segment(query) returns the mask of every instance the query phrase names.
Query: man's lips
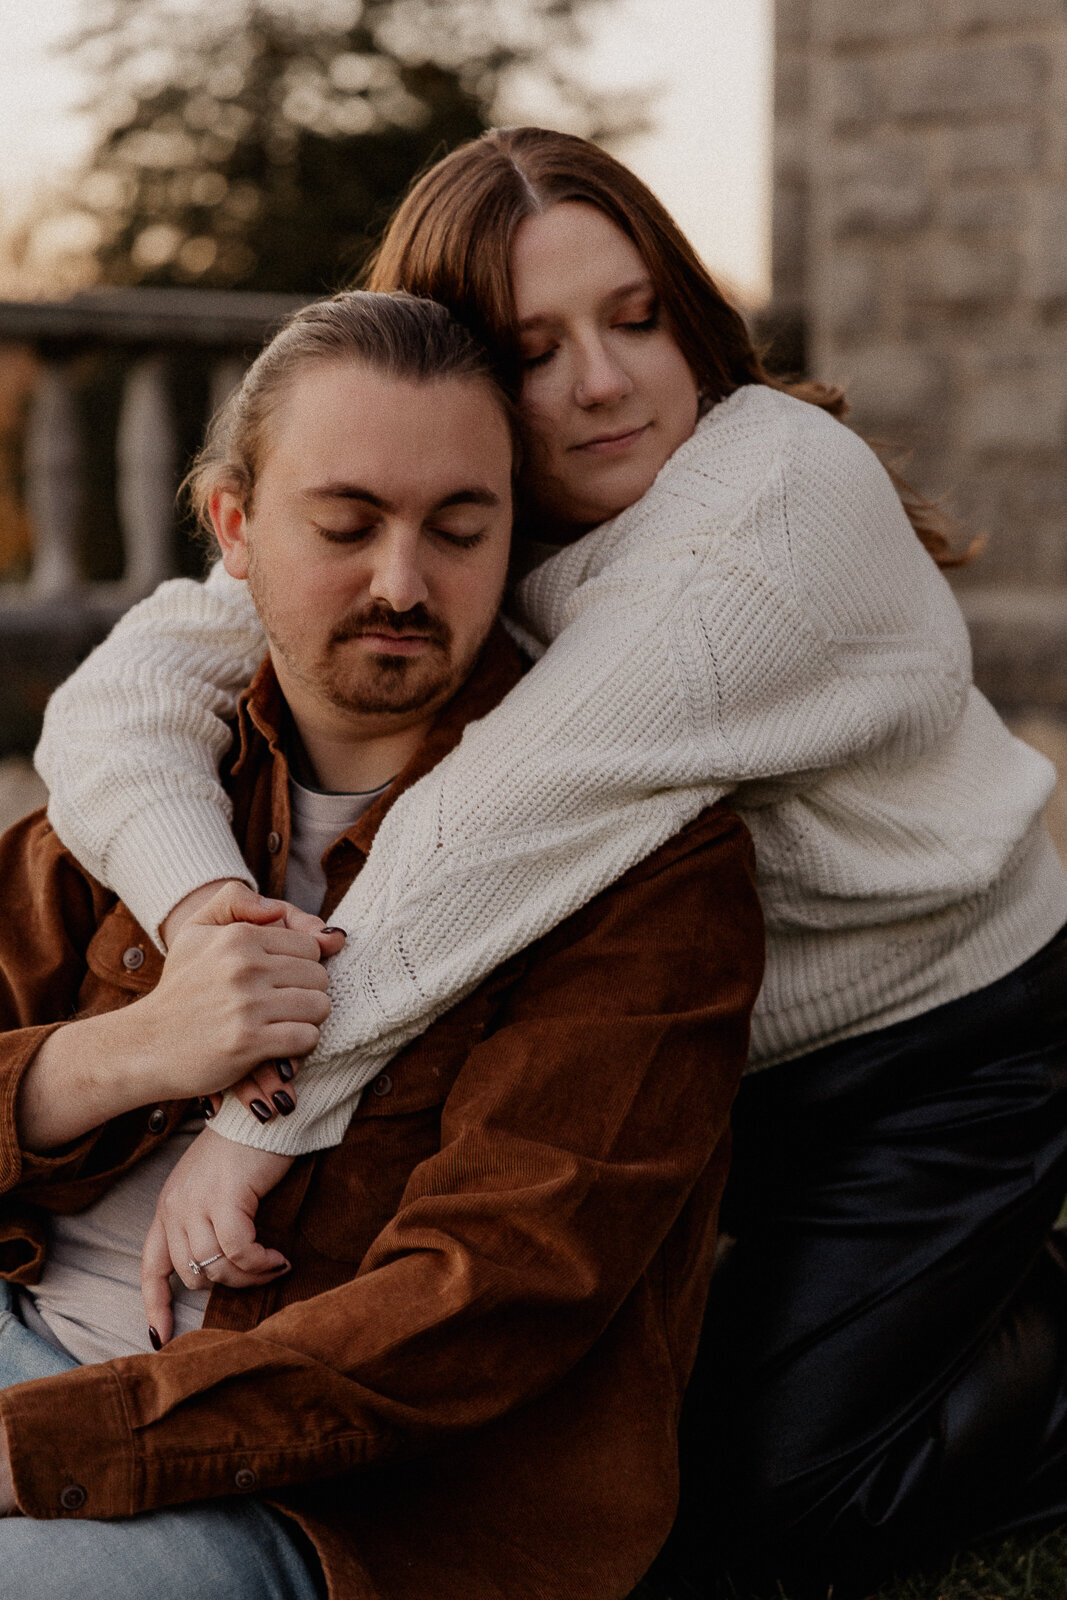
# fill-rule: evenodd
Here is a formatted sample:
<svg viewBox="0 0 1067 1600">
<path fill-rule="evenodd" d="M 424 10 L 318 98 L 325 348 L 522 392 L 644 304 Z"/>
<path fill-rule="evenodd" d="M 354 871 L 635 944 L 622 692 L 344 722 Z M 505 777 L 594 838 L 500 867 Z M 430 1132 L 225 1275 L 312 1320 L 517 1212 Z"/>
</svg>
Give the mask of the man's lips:
<svg viewBox="0 0 1067 1600">
<path fill-rule="evenodd" d="M 652 424 L 648 423 L 635 428 L 604 434 L 572 446 L 571 450 L 594 455 L 610 455 L 622 454 L 642 438 Z"/>
<path fill-rule="evenodd" d="M 398 634 L 388 631 L 367 630 L 354 636 L 371 649 L 383 653 L 395 655 L 416 655 L 436 642 L 427 634 Z"/>
</svg>

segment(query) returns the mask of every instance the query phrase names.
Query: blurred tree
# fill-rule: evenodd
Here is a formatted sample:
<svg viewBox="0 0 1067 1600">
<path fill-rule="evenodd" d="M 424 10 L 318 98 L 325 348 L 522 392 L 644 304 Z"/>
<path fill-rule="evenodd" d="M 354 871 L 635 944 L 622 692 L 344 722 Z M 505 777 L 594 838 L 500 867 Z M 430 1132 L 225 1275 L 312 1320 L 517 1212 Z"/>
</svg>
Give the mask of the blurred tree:
<svg viewBox="0 0 1067 1600">
<path fill-rule="evenodd" d="M 599 138 L 635 126 L 634 105 L 613 105 L 580 85 L 566 63 L 580 41 L 582 15 L 603 0 L 288 0 L 91 0 L 88 21 L 67 45 L 97 86 L 89 105 L 102 131 L 65 211 L 91 220 L 97 240 L 93 253 L 99 280 L 111 284 L 190 285 L 317 293 L 350 279 L 405 187 L 422 166 L 486 127 L 499 108 L 532 89 L 575 129 Z"/>
</svg>

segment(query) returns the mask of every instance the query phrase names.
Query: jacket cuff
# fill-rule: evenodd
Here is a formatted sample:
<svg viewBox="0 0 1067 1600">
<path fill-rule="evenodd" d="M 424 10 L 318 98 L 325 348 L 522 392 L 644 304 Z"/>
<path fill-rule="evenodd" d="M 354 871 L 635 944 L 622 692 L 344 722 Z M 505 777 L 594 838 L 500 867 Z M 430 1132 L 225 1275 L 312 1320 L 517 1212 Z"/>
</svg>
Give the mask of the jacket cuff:
<svg viewBox="0 0 1067 1600">
<path fill-rule="evenodd" d="M 140 1509 L 136 1502 L 136 1467 L 133 1436 L 127 1416 L 121 1385 L 108 1366 L 88 1366 L 59 1376 L 16 1385 L 0 1392 L 0 1422 L 5 1430 L 17 1505 L 26 1516 L 38 1519 L 69 1517 L 94 1519 L 127 1516 Z"/>
<path fill-rule="evenodd" d="M 21 1029 L 7 1035 L 0 1046 L 0 1193 L 8 1193 L 17 1186 L 24 1186 L 39 1181 L 55 1181 L 76 1175 L 85 1156 L 97 1137 L 98 1130 L 92 1130 L 77 1140 L 62 1147 L 58 1154 L 26 1152 L 20 1146 L 17 1122 L 17 1103 L 22 1080 L 44 1042 L 65 1023 L 57 1023 Z"/>
<path fill-rule="evenodd" d="M 165 951 L 158 932 L 164 920 L 184 897 L 209 883 L 225 878 L 241 880 L 255 891 L 258 887 L 235 841 L 227 813 L 217 804 L 203 797 L 164 798 L 143 809 L 127 821 L 112 846 L 106 865 L 106 883 L 124 902 L 161 951 Z"/>
</svg>

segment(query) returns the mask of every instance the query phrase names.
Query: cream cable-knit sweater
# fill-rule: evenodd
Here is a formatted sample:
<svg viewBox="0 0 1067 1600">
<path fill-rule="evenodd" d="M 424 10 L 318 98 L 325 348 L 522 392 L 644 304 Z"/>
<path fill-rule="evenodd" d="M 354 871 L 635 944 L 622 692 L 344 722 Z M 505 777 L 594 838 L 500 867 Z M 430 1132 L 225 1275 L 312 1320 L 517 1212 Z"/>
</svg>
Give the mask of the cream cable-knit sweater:
<svg viewBox="0 0 1067 1600">
<path fill-rule="evenodd" d="M 1067 919 L 1067 880 L 1039 819 L 1055 778 L 1047 761 L 1012 737 L 971 683 L 967 631 L 949 588 L 914 535 L 884 469 L 856 436 L 821 410 L 762 386 L 748 386 L 712 409 L 640 502 L 542 564 L 520 585 L 513 614 L 534 647 L 552 646 L 498 708 L 465 731 L 460 746 L 390 809 L 362 873 L 331 919 L 349 930 L 346 950 L 331 963 L 332 1013 L 298 1079 L 298 1113 L 261 1127 L 229 1096 L 213 1126 L 235 1140 L 291 1154 L 339 1142 L 361 1088 L 404 1045 L 510 955 L 550 929 L 728 791 L 754 834 L 768 941 L 767 975 L 753 1021 L 752 1066 L 762 1066 L 924 1011 L 991 982 L 1033 954 Z M 150 929 L 190 890 L 218 876 L 246 876 L 215 774 L 238 695 L 264 651 L 264 638 L 244 588 L 217 568 L 205 586 L 174 580 L 132 611 L 51 703 L 37 762 L 52 791 L 50 815 L 60 835 Z"/>
</svg>

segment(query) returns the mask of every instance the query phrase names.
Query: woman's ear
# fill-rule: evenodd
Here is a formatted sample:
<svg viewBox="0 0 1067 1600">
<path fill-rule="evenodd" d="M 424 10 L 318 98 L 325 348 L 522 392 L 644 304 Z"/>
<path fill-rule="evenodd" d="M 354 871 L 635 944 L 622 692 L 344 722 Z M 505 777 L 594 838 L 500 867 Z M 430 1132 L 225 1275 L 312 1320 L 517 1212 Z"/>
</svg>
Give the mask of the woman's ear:
<svg viewBox="0 0 1067 1600">
<path fill-rule="evenodd" d="M 244 503 L 232 490 L 220 489 L 211 494 L 209 502 L 209 512 L 226 571 L 235 578 L 245 579 L 248 571 L 247 524 Z"/>
</svg>

